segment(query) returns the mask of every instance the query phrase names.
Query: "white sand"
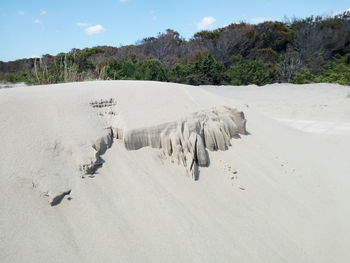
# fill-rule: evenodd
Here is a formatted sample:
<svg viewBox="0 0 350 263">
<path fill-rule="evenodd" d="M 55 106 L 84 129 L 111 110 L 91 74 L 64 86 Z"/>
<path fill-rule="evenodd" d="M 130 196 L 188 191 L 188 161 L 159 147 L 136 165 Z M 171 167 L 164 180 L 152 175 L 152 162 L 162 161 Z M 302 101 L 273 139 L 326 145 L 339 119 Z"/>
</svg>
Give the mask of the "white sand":
<svg viewBox="0 0 350 263">
<path fill-rule="evenodd" d="M 174 84 L 151 82 L 111 81 L 64 84 L 35 87 L 20 87 L 0 90 L 0 262 L 266 262 L 350 262 L 350 128 L 350 87 L 326 84 L 308 85 L 273 85 L 262 87 L 193 87 Z M 155 126 L 185 118 L 196 112 L 226 105 L 244 111 L 247 121 L 247 129 L 250 134 L 231 140 L 232 147 L 225 151 L 209 152 L 210 162 L 209 167 L 200 167 L 198 181 L 191 180 L 183 166 L 163 155 L 162 150 L 147 147 L 134 151 L 126 150 L 121 140 L 115 140 L 102 156 L 104 164 L 93 176 L 83 178 L 78 166 L 94 159 L 96 152 L 90 146 L 102 145 L 101 140 L 108 140 L 109 131 L 105 125 L 117 116 L 107 112 L 115 109 L 108 106 L 100 117 L 101 109 L 91 108 L 89 102 L 115 98 L 117 105 L 118 125 L 131 129 Z M 51 198 L 71 190 L 55 207 L 49 204 Z"/>
</svg>

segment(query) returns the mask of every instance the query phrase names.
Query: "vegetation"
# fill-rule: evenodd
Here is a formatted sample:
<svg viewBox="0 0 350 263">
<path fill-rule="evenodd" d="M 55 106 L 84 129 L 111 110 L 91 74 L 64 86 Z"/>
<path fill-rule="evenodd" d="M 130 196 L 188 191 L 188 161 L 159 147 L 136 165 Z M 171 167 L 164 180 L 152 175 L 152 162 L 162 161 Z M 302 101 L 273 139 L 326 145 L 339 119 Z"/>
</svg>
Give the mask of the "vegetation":
<svg viewBox="0 0 350 263">
<path fill-rule="evenodd" d="M 228 68 L 226 74 L 230 84 L 235 85 L 244 85 L 253 84 L 262 85 L 274 82 L 278 76 L 278 70 L 274 64 L 270 63 L 265 63 L 259 59 L 246 59 L 240 56 L 233 56 L 232 59 L 232 66 Z"/>
<path fill-rule="evenodd" d="M 26 59 L 9 62 L 0 62 L 0 81 L 15 82 L 25 82 L 31 84 L 40 84 L 79 81 L 89 79 L 121 79 L 166 81 L 198 85 L 206 84 L 219 85 L 223 84 L 240 85 L 256 84 L 261 85 L 277 82 L 306 83 L 319 82 L 331 82 L 350 85 L 350 13 L 346 12 L 334 17 L 313 17 L 283 22 L 266 22 L 255 25 L 245 23 L 233 24 L 211 31 L 202 31 L 195 34 L 191 40 L 184 40 L 176 31 L 169 29 L 155 37 L 146 38 L 134 45 L 117 47 L 102 46 L 80 50 L 74 49 L 68 53 L 61 53 L 55 56 L 45 55 L 39 59 Z"/>
</svg>

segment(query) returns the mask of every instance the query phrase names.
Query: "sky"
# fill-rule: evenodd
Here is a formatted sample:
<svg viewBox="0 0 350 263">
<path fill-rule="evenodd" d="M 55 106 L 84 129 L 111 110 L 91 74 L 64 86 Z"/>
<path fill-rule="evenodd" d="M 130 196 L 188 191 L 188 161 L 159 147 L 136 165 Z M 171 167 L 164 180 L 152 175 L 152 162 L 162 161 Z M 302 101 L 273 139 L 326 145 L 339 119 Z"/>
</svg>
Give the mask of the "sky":
<svg viewBox="0 0 350 263">
<path fill-rule="evenodd" d="M 283 20 L 284 16 L 302 18 L 312 15 L 327 15 L 350 9 L 350 0 L 295 0 L 291 1 L 281 0 L 270 0 L 266 1 L 252 0 L 176 0 L 171 1 L 161 0 L 49 0 L 0 0 L 0 61 L 9 61 L 22 58 L 39 57 L 44 54 L 50 54 L 55 55 L 61 52 L 66 52 L 74 48 L 82 48 L 103 45 L 118 46 L 132 44 L 146 37 L 155 36 L 169 28 L 178 31 L 180 35 L 188 39 L 196 32 L 203 30 L 209 30 L 222 27 L 228 24 L 243 21 L 251 23 L 257 23 L 267 20 Z"/>
</svg>

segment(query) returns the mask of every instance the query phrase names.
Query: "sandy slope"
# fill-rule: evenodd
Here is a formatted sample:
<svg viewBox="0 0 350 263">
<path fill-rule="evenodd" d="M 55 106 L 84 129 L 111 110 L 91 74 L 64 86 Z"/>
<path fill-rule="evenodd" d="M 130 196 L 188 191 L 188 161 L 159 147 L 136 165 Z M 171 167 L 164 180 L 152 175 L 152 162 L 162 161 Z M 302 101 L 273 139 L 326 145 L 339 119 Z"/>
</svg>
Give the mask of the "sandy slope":
<svg viewBox="0 0 350 263">
<path fill-rule="evenodd" d="M 273 85 L 262 87 L 194 87 L 172 84 L 145 82 L 90 82 L 0 90 L 0 262 L 243 262 L 350 262 L 350 193 L 348 189 L 350 181 L 350 107 L 349 88 L 330 84 L 310 85 Z M 182 166 L 172 162 L 158 150 L 147 147 L 136 151 L 127 151 L 121 142 L 116 139 L 103 156 L 104 164 L 92 178 L 86 176 L 83 180 L 76 165 L 92 156 L 91 145 L 106 134 L 105 124 L 88 104 L 91 100 L 115 98 L 121 106 L 124 125 L 131 127 L 139 127 L 167 122 L 216 105 L 228 105 L 243 110 L 248 121 L 247 128 L 250 134 L 234 140 L 228 151 L 209 152 L 211 165 L 200 169 L 199 180 L 192 181 Z M 49 205 L 45 190 L 56 192 L 71 188 L 71 192 L 56 206 Z"/>
</svg>

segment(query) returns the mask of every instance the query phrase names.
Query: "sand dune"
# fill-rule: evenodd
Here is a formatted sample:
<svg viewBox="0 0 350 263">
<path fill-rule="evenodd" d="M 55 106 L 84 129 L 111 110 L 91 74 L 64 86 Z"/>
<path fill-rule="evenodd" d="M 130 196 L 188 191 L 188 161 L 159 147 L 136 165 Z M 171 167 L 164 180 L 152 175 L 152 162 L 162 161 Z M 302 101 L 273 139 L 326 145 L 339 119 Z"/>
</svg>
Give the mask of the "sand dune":
<svg viewBox="0 0 350 263">
<path fill-rule="evenodd" d="M 307 85 L 280 85 L 236 87 L 196 87 L 166 83 L 135 81 L 98 81 L 89 82 L 13 88 L 0 90 L 0 192 L 0 262 L 257 262 L 350 262 L 350 208 L 349 204 L 350 166 L 350 87 L 327 84 Z"/>
</svg>

